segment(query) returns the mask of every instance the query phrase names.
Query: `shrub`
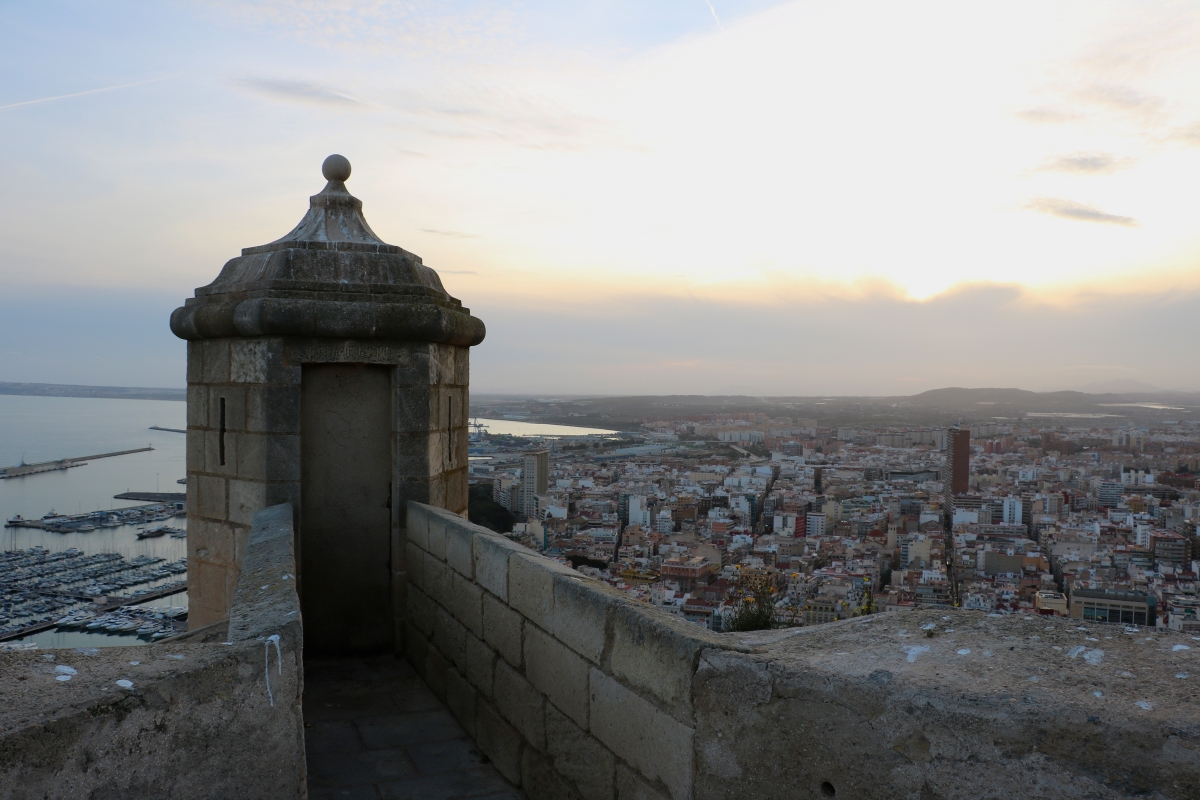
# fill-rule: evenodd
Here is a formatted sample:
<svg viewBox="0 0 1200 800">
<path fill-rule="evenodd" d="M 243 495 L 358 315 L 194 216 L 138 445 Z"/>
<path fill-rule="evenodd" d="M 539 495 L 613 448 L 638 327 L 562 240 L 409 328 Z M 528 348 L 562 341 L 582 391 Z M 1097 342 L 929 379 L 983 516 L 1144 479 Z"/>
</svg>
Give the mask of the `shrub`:
<svg viewBox="0 0 1200 800">
<path fill-rule="evenodd" d="M 723 621 L 723 630 L 730 632 L 765 630 L 773 628 L 775 590 L 768 575 L 744 575 L 738 581 L 741 597 Z"/>
</svg>

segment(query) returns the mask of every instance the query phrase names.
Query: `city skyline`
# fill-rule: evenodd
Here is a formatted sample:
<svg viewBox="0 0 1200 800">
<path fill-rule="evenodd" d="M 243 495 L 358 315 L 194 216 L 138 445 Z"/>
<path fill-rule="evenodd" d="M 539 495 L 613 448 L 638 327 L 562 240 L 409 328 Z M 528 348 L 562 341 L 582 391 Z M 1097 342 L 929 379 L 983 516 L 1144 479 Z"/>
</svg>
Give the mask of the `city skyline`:
<svg viewBox="0 0 1200 800">
<path fill-rule="evenodd" d="M 1056 390 L 1121 379 L 1195 391 L 1200 355 L 1180 347 L 1200 309 L 1197 180 L 1200 175 L 1200 12 L 1182 3 L 1018 4 L 1003 11 L 949 4 L 671 3 L 563 10 L 547 4 L 453 4 L 440 11 L 281 2 L 196 3 L 157 8 L 46 5 L 0 8 L 15 43 L 0 59 L 11 78 L 0 90 L 0 135 L 14 157 L 4 165 L 0 377 L 13 381 L 159 386 L 183 385 L 183 349 L 165 330 L 170 310 L 241 250 L 283 236 L 321 185 L 317 167 L 328 152 L 343 152 L 356 166 L 349 184 L 380 237 L 419 254 L 490 329 L 472 364 L 477 391 L 602 393 L 905 394 L 954 385 Z M 79 320 L 105 318 L 106 329 L 81 342 Z"/>
</svg>

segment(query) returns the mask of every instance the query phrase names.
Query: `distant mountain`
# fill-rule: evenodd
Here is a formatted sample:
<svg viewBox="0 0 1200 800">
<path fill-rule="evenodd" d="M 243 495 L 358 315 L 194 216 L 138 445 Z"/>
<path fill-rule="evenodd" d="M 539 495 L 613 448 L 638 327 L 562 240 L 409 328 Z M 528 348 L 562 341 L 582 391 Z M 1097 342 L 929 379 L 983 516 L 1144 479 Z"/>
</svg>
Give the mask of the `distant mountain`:
<svg viewBox="0 0 1200 800">
<path fill-rule="evenodd" d="M 72 397 L 118 399 L 140 399 L 186 401 L 186 389 L 95 386 L 0 382 L 0 395 L 11 395 L 57 397 Z"/>
<path fill-rule="evenodd" d="M 1115 379 L 1107 381 L 1092 382 L 1080 387 L 1079 391 L 1098 394 L 1105 393 L 1158 393 L 1168 391 L 1157 386 L 1133 379 Z"/>
<path fill-rule="evenodd" d="M 1008 388 L 991 388 L 971 389 L 953 387 L 933 390 L 904 398 L 890 398 L 891 400 L 961 411 L 970 411 L 981 416 L 989 406 L 999 414 L 1008 415 L 1018 412 L 1101 413 L 1105 414 L 1124 413 L 1119 407 L 1131 407 L 1158 402 L 1182 403 L 1192 408 L 1200 402 L 1200 395 L 1193 393 L 1170 392 L 1166 390 L 1093 393 L 1077 391 L 1039 392 Z"/>
</svg>

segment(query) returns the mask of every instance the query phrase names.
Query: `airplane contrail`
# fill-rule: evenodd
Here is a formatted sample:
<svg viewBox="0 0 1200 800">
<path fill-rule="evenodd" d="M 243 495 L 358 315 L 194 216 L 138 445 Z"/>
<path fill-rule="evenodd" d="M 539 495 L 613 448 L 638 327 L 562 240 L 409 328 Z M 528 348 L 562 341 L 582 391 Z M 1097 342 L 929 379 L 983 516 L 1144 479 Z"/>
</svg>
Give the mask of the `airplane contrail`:
<svg viewBox="0 0 1200 800">
<path fill-rule="evenodd" d="M 724 31 L 723 26 L 711 1 L 712 0 L 706 0 L 706 2 L 714 19 L 721 30 Z"/>
<path fill-rule="evenodd" d="M 0 110 L 4 110 L 22 106 L 38 104 L 87 95 L 143 85 L 168 79 L 167 76 L 143 81 L 82 91 L 73 93 L 17 102 L 5 105 L 0 105 Z"/>
</svg>

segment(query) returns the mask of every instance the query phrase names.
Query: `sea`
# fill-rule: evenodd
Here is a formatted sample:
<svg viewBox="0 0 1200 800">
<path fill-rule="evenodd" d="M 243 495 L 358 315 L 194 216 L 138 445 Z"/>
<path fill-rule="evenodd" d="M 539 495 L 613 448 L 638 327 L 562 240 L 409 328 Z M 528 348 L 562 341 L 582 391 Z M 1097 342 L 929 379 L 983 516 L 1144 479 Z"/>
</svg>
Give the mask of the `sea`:
<svg viewBox="0 0 1200 800">
<path fill-rule="evenodd" d="M 0 521 L 17 516 L 35 520 L 53 511 L 68 514 L 145 505 L 143 501 L 117 501 L 114 496 L 126 492 L 184 492 L 178 481 L 186 476 L 186 434 L 150 428 L 186 429 L 186 403 L 175 401 L 48 397 L 0 395 L 0 468 L 151 446 L 151 451 L 95 460 L 69 469 L 0 480 Z M 149 554 L 173 561 L 186 557 L 186 540 L 167 537 L 139 540 L 135 526 L 123 526 L 82 533 L 57 533 L 31 528 L 0 528 L 0 550 L 24 550 L 38 545 L 52 552 L 75 548 L 86 553 L 118 553 L 128 558 Z M 512 420 L 479 419 L 490 433 L 547 438 L 616 434 L 609 430 Z M 13 642 L 32 642 L 43 648 L 109 646 L 145 643 L 135 636 L 49 630 Z M 187 607 L 186 592 L 143 603 L 156 607 Z M 176 517 L 166 523 L 174 527 L 187 527 L 184 517 Z"/>
<path fill-rule="evenodd" d="M 176 482 L 185 477 L 186 434 L 149 429 L 153 427 L 186 429 L 186 403 L 175 401 L 44 397 L 0 395 L 0 467 L 61 459 L 151 446 L 154 450 L 96 460 L 70 469 L 0 480 L 0 521 L 19 515 L 36 520 L 52 511 L 64 514 L 138 506 L 145 502 L 114 500 L 114 495 L 130 491 L 153 492 L 183 492 L 185 487 Z M 167 537 L 137 540 L 135 526 L 122 526 L 83 533 L 62 534 L 30 528 L 0 528 L 0 550 L 24 550 L 38 545 L 54 552 L 74 547 L 86 553 L 118 553 L 128 558 L 146 554 L 174 561 L 186 557 L 186 540 Z M 82 647 L 145 643 L 135 636 L 49 630 L 15 641 L 36 643 L 40 647 Z M 159 607 L 187 607 L 186 592 L 142 604 Z M 186 528 L 184 517 L 175 517 L 164 524 Z"/>
<path fill-rule="evenodd" d="M 478 418 L 473 420 L 493 435 L 509 435 L 525 437 L 541 437 L 550 438 L 584 436 L 614 436 L 617 431 L 594 428 L 531 422 L 519 420 Z"/>
</svg>

